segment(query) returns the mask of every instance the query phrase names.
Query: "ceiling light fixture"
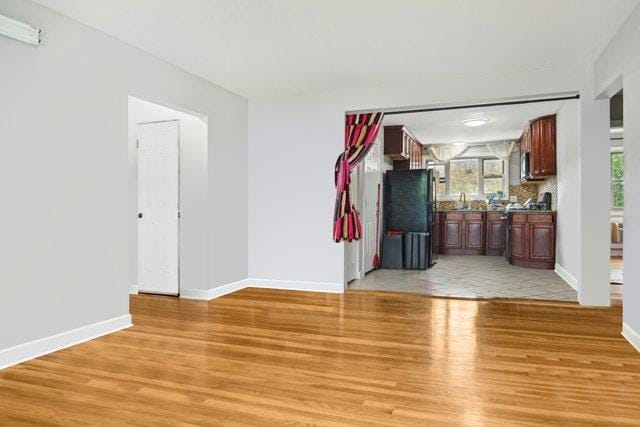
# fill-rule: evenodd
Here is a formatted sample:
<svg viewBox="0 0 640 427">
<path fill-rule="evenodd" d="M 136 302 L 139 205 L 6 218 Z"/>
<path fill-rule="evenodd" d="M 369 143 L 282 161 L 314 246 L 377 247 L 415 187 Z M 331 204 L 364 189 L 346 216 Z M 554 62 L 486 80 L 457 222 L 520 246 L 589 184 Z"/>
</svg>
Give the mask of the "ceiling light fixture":
<svg viewBox="0 0 640 427">
<path fill-rule="evenodd" d="M 623 127 L 614 127 L 610 128 L 610 133 L 613 134 L 623 133 Z"/>
<path fill-rule="evenodd" d="M 478 127 L 483 125 L 487 123 L 489 120 L 485 118 L 474 118 L 476 119 L 472 119 L 464 120 L 462 123 L 467 126 L 472 127 Z"/>
<path fill-rule="evenodd" d="M 1 35 L 20 41 L 35 46 L 41 45 L 42 41 L 41 36 L 42 30 L 12 19 L 2 15 L 0 15 L 0 35 Z"/>
<path fill-rule="evenodd" d="M 453 145 L 456 146 L 461 147 L 459 146 L 464 146 L 467 144 L 464 142 L 453 142 Z"/>
</svg>

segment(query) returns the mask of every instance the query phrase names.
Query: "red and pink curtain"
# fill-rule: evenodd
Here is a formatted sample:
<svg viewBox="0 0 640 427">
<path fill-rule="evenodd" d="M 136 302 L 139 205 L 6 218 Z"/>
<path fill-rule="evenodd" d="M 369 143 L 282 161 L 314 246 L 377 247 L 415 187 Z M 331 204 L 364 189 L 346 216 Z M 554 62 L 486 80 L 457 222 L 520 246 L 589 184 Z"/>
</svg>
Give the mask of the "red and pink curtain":
<svg viewBox="0 0 640 427">
<path fill-rule="evenodd" d="M 345 123 L 345 129 L 344 152 L 340 154 L 336 162 L 335 169 L 336 202 L 334 214 L 333 237 L 336 242 L 359 240 L 362 235 L 362 228 L 359 213 L 354 204 L 351 203 L 349 186 L 351 173 L 372 148 L 382 120 L 383 112 L 373 113 L 351 114 L 346 116 Z"/>
</svg>

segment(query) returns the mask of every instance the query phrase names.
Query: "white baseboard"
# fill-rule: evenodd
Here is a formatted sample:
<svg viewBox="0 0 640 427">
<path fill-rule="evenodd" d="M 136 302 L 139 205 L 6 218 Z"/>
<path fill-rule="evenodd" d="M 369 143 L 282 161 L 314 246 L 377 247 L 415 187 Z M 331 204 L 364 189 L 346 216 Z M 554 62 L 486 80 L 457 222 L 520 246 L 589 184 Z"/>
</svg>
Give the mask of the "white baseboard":
<svg viewBox="0 0 640 427">
<path fill-rule="evenodd" d="M 134 295 L 139 293 L 138 290 L 138 286 L 136 285 L 130 285 L 129 292 L 129 294 L 133 294 Z"/>
<path fill-rule="evenodd" d="M 244 279 L 239 281 L 231 283 L 212 289 L 205 290 L 195 289 L 180 289 L 180 297 L 186 299 L 205 300 L 209 300 L 246 288 L 246 279 Z"/>
<path fill-rule="evenodd" d="M 640 334 L 632 329 L 632 328 L 623 322 L 622 336 L 638 351 L 640 352 Z"/>
<path fill-rule="evenodd" d="M 132 326 L 131 317 L 130 313 L 121 316 L 85 326 L 33 341 L 5 349 L 0 350 L 0 370 L 53 352 L 85 342 Z"/>
<path fill-rule="evenodd" d="M 578 285 L 577 279 L 574 277 L 560 265 L 556 263 L 555 266 L 555 272 L 567 283 L 575 290 L 577 291 Z"/>
<path fill-rule="evenodd" d="M 338 283 L 309 282 L 299 281 L 280 280 L 268 279 L 259 279 L 251 278 L 247 280 L 247 287 L 251 287 L 275 289 L 287 290 L 334 293 L 344 293 L 344 283 Z"/>
<path fill-rule="evenodd" d="M 336 293 L 344 293 L 344 285 L 340 283 L 307 282 L 269 279 L 244 279 L 239 281 L 228 284 L 212 289 L 207 290 L 193 289 L 182 289 L 180 292 L 180 297 L 185 299 L 204 300 L 211 300 L 248 287 L 287 290 Z"/>
</svg>

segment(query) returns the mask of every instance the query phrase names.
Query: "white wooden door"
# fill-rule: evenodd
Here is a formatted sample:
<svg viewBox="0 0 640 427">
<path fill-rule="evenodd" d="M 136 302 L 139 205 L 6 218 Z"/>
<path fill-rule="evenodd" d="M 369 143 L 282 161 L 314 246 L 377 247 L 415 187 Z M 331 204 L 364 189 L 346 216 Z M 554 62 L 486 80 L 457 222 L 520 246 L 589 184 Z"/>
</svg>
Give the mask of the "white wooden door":
<svg viewBox="0 0 640 427">
<path fill-rule="evenodd" d="M 376 230 L 377 223 L 376 216 L 378 192 L 378 185 L 381 181 L 381 167 L 380 163 L 381 159 L 380 155 L 381 141 L 379 136 L 374 145 L 364 160 L 364 169 L 363 196 L 364 196 L 362 217 L 363 225 L 363 273 L 370 271 L 374 268 L 372 261 L 377 249 Z"/>
<path fill-rule="evenodd" d="M 138 283 L 139 291 L 144 292 L 166 294 L 179 294 L 179 250 L 178 245 L 179 237 L 179 120 L 137 124 L 138 152 Z"/>
<path fill-rule="evenodd" d="M 347 283 L 353 280 L 360 278 L 359 271 L 359 252 L 361 240 L 358 241 L 346 242 L 346 258 L 345 267 L 346 281 Z M 359 189 L 358 186 L 359 168 L 356 168 L 351 174 L 350 192 L 351 200 L 353 201 L 358 200 Z"/>
</svg>

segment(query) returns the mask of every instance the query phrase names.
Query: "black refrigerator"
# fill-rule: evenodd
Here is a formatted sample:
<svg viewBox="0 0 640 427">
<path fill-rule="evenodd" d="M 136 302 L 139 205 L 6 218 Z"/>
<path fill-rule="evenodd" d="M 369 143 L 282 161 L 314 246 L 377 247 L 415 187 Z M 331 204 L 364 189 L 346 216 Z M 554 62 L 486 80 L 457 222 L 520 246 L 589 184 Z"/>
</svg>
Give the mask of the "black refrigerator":
<svg viewBox="0 0 640 427">
<path fill-rule="evenodd" d="M 411 170 L 395 170 L 389 171 L 385 174 L 384 189 L 384 227 L 382 251 L 383 257 L 383 268 L 390 268 L 425 269 L 432 266 L 435 262 L 431 241 L 434 225 L 436 205 L 435 181 L 432 169 L 415 169 Z"/>
</svg>

